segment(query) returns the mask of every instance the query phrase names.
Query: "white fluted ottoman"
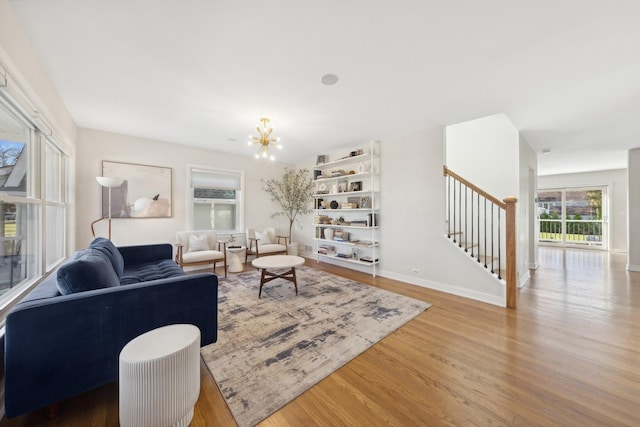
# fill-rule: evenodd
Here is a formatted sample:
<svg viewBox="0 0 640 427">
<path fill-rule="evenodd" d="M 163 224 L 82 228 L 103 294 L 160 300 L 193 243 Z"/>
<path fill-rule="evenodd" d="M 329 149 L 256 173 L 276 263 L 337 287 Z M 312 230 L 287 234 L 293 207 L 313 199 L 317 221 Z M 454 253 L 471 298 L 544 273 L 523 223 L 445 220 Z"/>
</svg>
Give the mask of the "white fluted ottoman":
<svg viewBox="0 0 640 427">
<path fill-rule="evenodd" d="M 125 345 L 120 354 L 119 363 L 119 416 L 121 426 L 151 427 L 172 426 L 188 426 L 193 417 L 193 409 L 199 395 L 200 387 L 200 331 L 196 326 L 187 324 L 177 324 L 159 328 L 140 335 Z"/>
</svg>

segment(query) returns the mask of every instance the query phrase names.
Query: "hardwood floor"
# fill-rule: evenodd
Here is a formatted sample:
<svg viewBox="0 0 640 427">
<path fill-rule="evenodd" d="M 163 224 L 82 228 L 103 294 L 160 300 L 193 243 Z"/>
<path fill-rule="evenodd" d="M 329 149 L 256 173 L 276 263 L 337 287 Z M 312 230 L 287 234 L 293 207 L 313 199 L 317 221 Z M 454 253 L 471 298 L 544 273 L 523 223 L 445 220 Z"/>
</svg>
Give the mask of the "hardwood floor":
<svg viewBox="0 0 640 427">
<path fill-rule="evenodd" d="M 566 249 L 540 248 L 540 269 L 533 272 L 530 282 L 518 292 L 518 310 L 509 310 L 379 277 L 375 278 L 349 270 L 308 261 L 309 265 L 379 287 L 431 302 L 433 306 L 262 422 L 261 426 L 364 425 L 478 425 L 639 426 L 640 422 L 640 274 L 625 271 L 626 255 Z M 0 426 L 118 426 L 118 385 L 114 383 L 60 403 L 60 415 L 48 421 L 45 410 L 10 420 L 3 419 Z M 231 426 L 235 423 L 214 381 L 202 362 L 201 367 L 202 388 L 191 426 Z"/>
</svg>

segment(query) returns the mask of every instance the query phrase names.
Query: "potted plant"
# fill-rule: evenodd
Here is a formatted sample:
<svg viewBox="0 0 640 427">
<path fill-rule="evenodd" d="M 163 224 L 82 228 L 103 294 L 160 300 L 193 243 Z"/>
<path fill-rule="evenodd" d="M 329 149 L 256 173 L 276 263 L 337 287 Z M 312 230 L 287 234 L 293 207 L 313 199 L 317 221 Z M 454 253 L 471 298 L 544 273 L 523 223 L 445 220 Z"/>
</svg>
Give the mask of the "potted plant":
<svg viewBox="0 0 640 427">
<path fill-rule="evenodd" d="M 299 220 L 299 215 L 303 215 L 312 212 L 311 202 L 314 188 L 310 173 L 308 169 L 301 169 L 285 168 L 284 174 L 280 180 L 272 179 L 262 180 L 263 184 L 263 190 L 270 194 L 272 201 L 276 201 L 280 206 L 281 210 L 272 214 L 272 217 L 283 215 L 287 217 L 289 221 L 289 233 L 288 238 L 290 249 L 290 253 L 297 252 L 297 244 L 292 242 L 292 232 L 294 223 Z"/>
</svg>

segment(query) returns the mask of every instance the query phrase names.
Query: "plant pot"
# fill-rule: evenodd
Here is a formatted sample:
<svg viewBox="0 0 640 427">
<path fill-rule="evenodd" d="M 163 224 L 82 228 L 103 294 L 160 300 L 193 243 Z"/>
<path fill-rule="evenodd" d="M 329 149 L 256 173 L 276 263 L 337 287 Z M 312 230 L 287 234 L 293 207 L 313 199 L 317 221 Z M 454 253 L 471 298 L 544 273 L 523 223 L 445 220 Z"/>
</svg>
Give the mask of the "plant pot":
<svg viewBox="0 0 640 427">
<path fill-rule="evenodd" d="M 290 255 L 297 256 L 298 254 L 298 246 L 297 242 L 293 242 L 287 245 L 287 254 Z"/>
</svg>

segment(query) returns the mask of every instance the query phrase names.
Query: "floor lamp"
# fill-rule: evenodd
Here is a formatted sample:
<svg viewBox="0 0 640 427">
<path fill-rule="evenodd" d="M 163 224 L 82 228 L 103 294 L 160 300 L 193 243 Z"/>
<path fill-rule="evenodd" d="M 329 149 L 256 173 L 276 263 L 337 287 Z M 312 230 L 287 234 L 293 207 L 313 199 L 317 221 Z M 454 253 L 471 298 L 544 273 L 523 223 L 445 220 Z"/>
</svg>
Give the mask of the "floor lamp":
<svg viewBox="0 0 640 427">
<path fill-rule="evenodd" d="M 108 227 L 108 237 L 111 241 L 111 215 L 112 211 L 111 200 L 111 196 L 112 188 L 118 187 L 122 184 L 124 180 L 122 178 L 98 176 L 96 179 L 99 184 L 103 187 L 108 188 Z M 96 220 L 91 223 L 91 229 L 93 237 L 95 238 L 94 224 L 106 218 L 103 217 L 99 218 L 101 219 Z"/>
</svg>

